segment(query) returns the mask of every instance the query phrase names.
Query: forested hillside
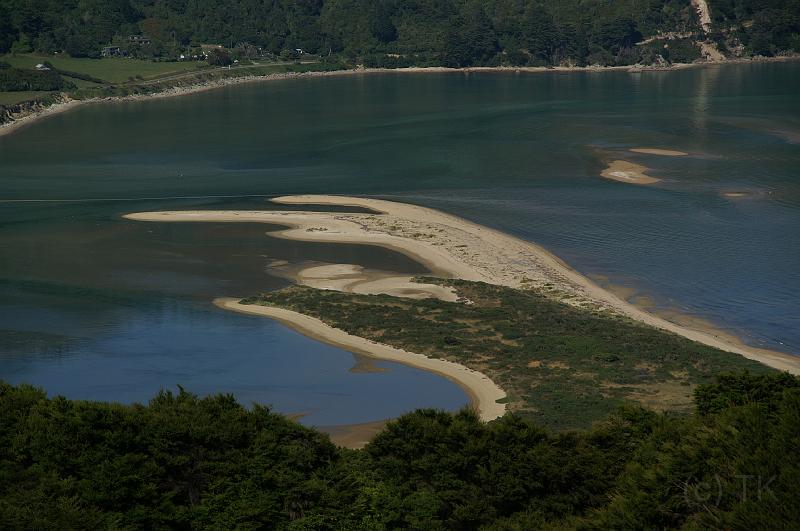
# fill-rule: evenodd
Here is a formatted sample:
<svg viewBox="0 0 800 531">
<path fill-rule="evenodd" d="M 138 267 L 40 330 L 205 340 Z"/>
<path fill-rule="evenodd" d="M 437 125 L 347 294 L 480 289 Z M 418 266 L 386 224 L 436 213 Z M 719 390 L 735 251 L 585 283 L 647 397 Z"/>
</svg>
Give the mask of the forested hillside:
<svg viewBox="0 0 800 531">
<path fill-rule="evenodd" d="M 437 65 L 456 66 L 485 65 L 618 65 L 655 61 L 660 54 L 667 61 L 689 61 L 700 56 L 695 41 L 712 38 L 727 55 L 752 54 L 772 55 L 792 50 L 800 52 L 800 0 L 710 0 L 712 23 L 708 36 L 701 30 L 698 15 L 688 0 L 164 0 L 0 0 L 0 52 L 65 52 L 75 57 L 99 57 L 103 46 L 114 45 L 137 57 L 175 58 L 192 46 L 208 43 L 276 54 L 299 49 L 310 53 L 339 54 L 356 63 L 377 66 Z M 648 37 L 657 37 L 647 45 L 636 45 Z M 131 36 L 144 36 L 144 40 L 132 40 Z"/>
<path fill-rule="evenodd" d="M 760 376 L 740 374 L 725 376 L 696 390 L 696 413 L 686 416 L 665 415 L 637 408 L 622 409 L 588 431 L 555 434 L 511 414 L 485 425 L 471 411 L 451 414 L 422 409 L 393 421 L 362 451 L 343 450 L 332 445 L 325 436 L 258 406 L 247 410 L 227 395 L 200 399 L 188 393 L 160 394 L 144 407 L 46 398 L 42 391 L 0 383 L 0 520 L 4 529 L 250 529 L 332 530 L 337 529 L 521 530 L 538 529 L 796 529 L 800 516 L 800 454 L 800 383 L 790 375 Z"/>
</svg>

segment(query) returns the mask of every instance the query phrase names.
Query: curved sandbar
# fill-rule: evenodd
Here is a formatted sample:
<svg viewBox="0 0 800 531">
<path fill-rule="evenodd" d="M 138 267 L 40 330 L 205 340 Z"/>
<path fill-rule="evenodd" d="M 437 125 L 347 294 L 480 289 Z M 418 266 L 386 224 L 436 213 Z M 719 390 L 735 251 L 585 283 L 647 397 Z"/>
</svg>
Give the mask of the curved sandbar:
<svg viewBox="0 0 800 531">
<path fill-rule="evenodd" d="M 394 249 L 420 261 L 438 274 L 518 288 L 536 288 L 569 304 L 593 310 L 606 310 L 685 337 L 691 340 L 740 355 L 793 374 L 800 374 L 800 357 L 744 345 L 735 338 L 715 330 L 688 327 L 649 313 L 602 288 L 570 267 L 540 246 L 437 210 L 419 206 L 375 199 L 322 195 L 304 195 L 275 198 L 274 203 L 355 206 L 373 209 L 376 214 L 275 211 L 172 211 L 129 214 L 125 218 L 144 221 L 205 222 L 259 222 L 289 226 L 285 231 L 271 232 L 270 236 L 309 241 L 373 244 Z"/>
<path fill-rule="evenodd" d="M 213 301 L 218 307 L 242 313 L 267 317 L 278 321 L 294 329 L 307 336 L 350 351 L 376 358 L 400 363 L 439 374 L 453 381 L 466 391 L 482 420 L 489 421 L 500 417 L 505 413 L 506 405 L 496 401 L 506 398 L 506 393 L 484 374 L 453 362 L 432 358 L 371 341 L 332 327 L 320 320 L 294 311 L 269 306 L 240 304 L 238 299 L 220 298 Z"/>
</svg>

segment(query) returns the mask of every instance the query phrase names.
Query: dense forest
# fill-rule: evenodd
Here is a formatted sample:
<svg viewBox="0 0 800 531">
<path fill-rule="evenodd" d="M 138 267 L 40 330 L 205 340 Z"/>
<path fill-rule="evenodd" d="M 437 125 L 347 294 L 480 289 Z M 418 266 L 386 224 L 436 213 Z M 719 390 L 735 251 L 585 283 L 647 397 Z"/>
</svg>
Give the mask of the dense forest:
<svg viewBox="0 0 800 531">
<path fill-rule="evenodd" d="M 174 59 L 194 45 L 213 44 L 259 53 L 304 52 L 345 57 L 353 63 L 377 66 L 437 65 L 456 66 L 487 65 L 620 65 L 655 61 L 659 55 L 670 61 L 689 61 L 700 56 L 694 41 L 704 39 L 696 13 L 689 0 L 181 0 L 0 0 L 0 52 L 64 52 L 75 57 L 99 57 L 102 47 L 114 44 L 133 56 Z M 713 25 L 709 35 L 725 53 L 772 55 L 788 51 L 800 51 L 800 0 L 710 0 Z M 637 47 L 642 38 L 665 34 L 680 38 L 657 40 Z"/>
<path fill-rule="evenodd" d="M 145 405 L 126 405 L 47 398 L 43 390 L 0 383 L 0 517 L 4 529 L 290 529 L 294 530 L 423 528 L 468 530 L 589 529 L 792 529 L 800 522 L 800 380 L 792 376 L 739 373 L 721 376 L 695 390 L 696 411 L 686 415 L 661 414 L 635 407 L 623 407 L 587 431 L 552 433 L 512 414 L 486 425 L 468 410 L 453 414 L 423 409 L 392 421 L 363 451 L 337 448 L 322 434 L 256 405 L 248 410 L 229 396 L 199 398 L 182 390 L 176 395 L 163 392 Z"/>
</svg>

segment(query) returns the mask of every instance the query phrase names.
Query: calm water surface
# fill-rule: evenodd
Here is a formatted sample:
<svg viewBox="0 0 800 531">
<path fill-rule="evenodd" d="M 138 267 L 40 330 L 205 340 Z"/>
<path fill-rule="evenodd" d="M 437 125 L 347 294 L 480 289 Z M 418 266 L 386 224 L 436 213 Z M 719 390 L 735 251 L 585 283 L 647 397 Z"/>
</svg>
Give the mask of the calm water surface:
<svg viewBox="0 0 800 531">
<path fill-rule="evenodd" d="M 369 247 L 301 244 L 266 238 L 264 226 L 140 224 L 118 218 L 129 211 L 184 208 L 261 208 L 266 196 L 291 193 L 332 193 L 380 196 L 439 208 L 543 244 L 583 273 L 638 290 L 664 309 L 677 309 L 738 333 L 747 342 L 800 354 L 800 83 L 800 63 L 725 66 L 676 72 L 643 73 L 378 75 L 293 80 L 233 87 L 176 99 L 89 106 L 45 120 L 0 141 L 0 378 L 27 381 L 70 396 L 128 401 L 145 400 L 160 388 L 180 384 L 199 393 L 234 392 L 243 400 L 271 403 L 284 412 L 311 412 L 308 422 L 320 424 L 374 420 L 424 405 L 454 409 L 466 401 L 462 391 L 444 379 L 390 363 L 379 373 L 351 372 L 353 356 L 306 339 L 270 321 L 216 311 L 208 302 L 217 295 L 244 295 L 285 285 L 268 266 L 273 260 L 351 262 L 402 272 L 422 272 L 419 266 L 394 253 Z M 646 166 L 663 181 L 647 188 L 598 178 L 605 160 L 623 157 Z M 675 158 L 628 153 L 633 146 L 684 150 L 691 155 Z"/>
</svg>

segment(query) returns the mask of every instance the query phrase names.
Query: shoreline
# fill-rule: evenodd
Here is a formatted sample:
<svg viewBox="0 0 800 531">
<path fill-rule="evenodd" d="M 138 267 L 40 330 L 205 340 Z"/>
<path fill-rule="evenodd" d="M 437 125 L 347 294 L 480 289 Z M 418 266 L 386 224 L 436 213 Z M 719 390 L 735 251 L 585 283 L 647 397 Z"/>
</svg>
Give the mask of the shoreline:
<svg viewBox="0 0 800 531">
<path fill-rule="evenodd" d="M 504 415 L 506 410 L 505 404 L 496 402 L 507 397 L 506 393 L 487 376 L 457 363 L 441 359 L 430 358 L 424 355 L 410 352 L 349 334 L 342 330 L 332 327 L 320 320 L 294 311 L 269 306 L 240 304 L 239 299 L 233 298 L 218 298 L 213 301 L 215 306 L 227 310 L 245 314 L 270 318 L 306 336 L 330 345 L 371 358 L 395 362 L 437 374 L 454 382 L 466 392 L 472 405 L 476 410 L 483 421 L 491 421 Z"/>
<path fill-rule="evenodd" d="M 82 100 L 73 99 L 66 93 L 61 94 L 62 101 L 20 117 L 5 123 L 0 123 L 0 137 L 12 134 L 17 130 L 51 116 L 55 116 L 84 105 L 102 103 L 114 103 L 176 97 L 209 91 L 238 84 L 265 82 L 308 77 L 331 77 L 380 74 L 427 74 L 444 73 L 459 74 L 482 73 L 515 73 L 519 74 L 588 72 L 592 73 L 613 72 L 645 73 L 652 72 L 666 72 L 733 64 L 755 64 L 796 61 L 800 59 L 800 55 L 794 56 L 767 57 L 743 59 L 731 59 L 715 62 L 675 63 L 668 67 L 657 67 L 632 65 L 622 66 L 598 66 L 514 67 L 509 66 L 452 68 L 444 67 L 365 68 L 325 71 L 290 72 L 261 75 L 245 75 L 228 77 L 186 85 L 176 85 L 154 93 L 89 98 Z"/>
<path fill-rule="evenodd" d="M 281 204 L 298 204 L 354 206 L 371 209 L 376 214 L 358 214 L 294 211 L 171 211 L 127 214 L 123 218 L 141 221 L 173 222 L 256 222 L 283 225 L 289 229 L 269 233 L 270 237 L 333 243 L 356 243 L 376 245 L 400 252 L 422 263 L 438 275 L 502 285 L 514 288 L 534 288 L 574 306 L 590 311 L 607 311 L 687 338 L 700 343 L 743 356 L 780 370 L 800 375 L 800 357 L 746 345 L 737 339 L 717 330 L 686 326 L 647 312 L 605 289 L 573 269 L 556 256 L 538 245 L 440 211 L 415 205 L 365 198 L 324 195 L 305 195 L 273 198 L 273 202 Z"/>
</svg>

